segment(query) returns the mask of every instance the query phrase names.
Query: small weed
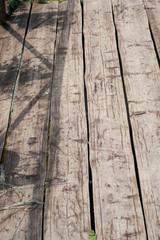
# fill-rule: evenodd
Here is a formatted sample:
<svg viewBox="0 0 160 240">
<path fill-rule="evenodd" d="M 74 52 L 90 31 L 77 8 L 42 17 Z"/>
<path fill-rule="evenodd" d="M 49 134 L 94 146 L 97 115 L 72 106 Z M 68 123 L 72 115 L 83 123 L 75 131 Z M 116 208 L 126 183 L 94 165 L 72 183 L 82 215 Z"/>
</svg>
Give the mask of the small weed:
<svg viewBox="0 0 160 240">
<path fill-rule="evenodd" d="M 17 187 L 13 185 L 9 184 L 2 180 L 0 180 L 0 190 L 2 186 L 3 191 L 6 193 L 7 192 L 7 188 L 11 188 L 18 192 L 19 193 L 23 195 L 21 196 L 27 196 L 25 191 L 24 190 Z"/>
<path fill-rule="evenodd" d="M 32 200 L 30 201 L 22 202 L 15 204 L 3 207 L 4 208 L 0 208 L 0 211 L 15 209 L 25 209 L 27 205 L 28 206 L 30 207 L 28 208 L 34 209 L 38 207 L 38 205 L 43 205 L 44 203 L 37 200 Z"/>
<path fill-rule="evenodd" d="M 48 0 L 36 0 L 32 2 L 36 2 L 41 4 L 45 4 L 48 3 Z"/>
<path fill-rule="evenodd" d="M 42 205 L 45 203 L 38 201 L 40 200 L 28 200 L 30 201 L 26 201 L 12 204 L 12 205 L 2 207 L 1 209 L 0 207 L 0 211 L 15 209 L 26 209 L 26 207 L 33 209 L 37 208 L 39 204 L 40 205 Z M 30 195 L 27 195 L 25 191 L 24 190 L 17 187 L 13 185 L 5 183 L 4 181 L 0 180 L 0 189 L 2 186 L 3 191 L 0 195 L 0 197 L 1 197 L 7 193 L 7 188 L 11 188 L 18 192 L 18 193 L 22 194 L 22 196 L 30 197 Z"/>
<path fill-rule="evenodd" d="M 23 0 L 8 0 L 8 2 L 9 6 L 13 9 L 17 8 L 20 2 L 23 2 Z"/>
<path fill-rule="evenodd" d="M 68 0 L 58 0 L 59 4 L 60 3 L 67 1 Z"/>
<path fill-rule="evenodd" d="M 88 234 L 89 240 L 96 240 L 96 236 L 94 231 L 93 230 Z"/>
</svg>

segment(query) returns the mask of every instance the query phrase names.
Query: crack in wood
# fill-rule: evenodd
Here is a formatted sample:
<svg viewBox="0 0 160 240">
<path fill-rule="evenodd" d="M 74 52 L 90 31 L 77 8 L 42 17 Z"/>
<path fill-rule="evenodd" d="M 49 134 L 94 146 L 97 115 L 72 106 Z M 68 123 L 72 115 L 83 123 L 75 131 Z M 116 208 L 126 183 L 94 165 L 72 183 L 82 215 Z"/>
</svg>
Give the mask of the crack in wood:
<svg viewBox="0 0 160 240">
<path fill-rule="evenodd" d="M 156 44 L 156 42 L 153 34 L 151 25 L 148 14 L 147 10 L 151 9 L 152 8 L 147 8 L 145 5 L 144 0 L 143 0 L 144 8 L 145 9 L 148 22 L 149 29 L 150 33 L 154 48 L 157 60 L 159 66 L 160 68 L 160 58 Z"/>
<path fill-rule="evenodd" d="M 132 117 L 134 115 L 141 115 L 146 114 L 146 111 L 137 111 L 139 112 L 134 112 L 129 116 Z"/>
<path fill-rule="evenodd" d="M 147 14 L 149 28 L 152 41 L 153 41 L 153 44 L 156 56 L 159 67 L 160 67 L 160 56 L 159 56 L 156 44 L 152 30 L 149 20 L 148 16 Z"/>
</svg>

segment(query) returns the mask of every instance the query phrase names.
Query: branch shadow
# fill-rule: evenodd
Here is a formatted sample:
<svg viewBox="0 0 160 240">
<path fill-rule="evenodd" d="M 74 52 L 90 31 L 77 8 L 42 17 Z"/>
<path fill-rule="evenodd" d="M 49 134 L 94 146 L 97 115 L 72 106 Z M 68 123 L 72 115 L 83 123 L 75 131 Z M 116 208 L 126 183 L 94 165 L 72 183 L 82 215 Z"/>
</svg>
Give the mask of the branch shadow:
<svg viewBox="0 0 160 240">
<path fill-rule="evenodd" d="M 9 136 L 16 130 L 17 126 L 21 123 L 24 118 L 38 101 L 42 99 L 45 92 L 50 90 L 52 85 L 51 102 L 52 96 L 57 103 L 55 107 L 56 111 L 55 115 L 57 119 L 54 127 L 53 128 L 53 132 L 55 132 L 55 139 L 58 129 L 60 129 L 59 121 L 60 115 L 59 109 L 61 96 L 61 91 L 65 61 L 65 59 L 67 52 L 69 40 L 71 25 L 74 24 L 72 20 L 73 16 L 68 14 L 69 9 L 74 10 L 75 4 L 75 0 L 71 0 L 73 1 L 68 1 L 68 7 L 67 11 L 60 11 L 58 21 L 58 31 L 62 31 L 56 53 L 56 59 L 54 65 L 54 69 L 58 63 L 60 66 L 59 81 L 58 86 L 59 90 L 55 92 L 55 87 L 57 83 L 54 83 L 54 77 L 53 80 L 53 87 L 50 80 L 39 92 L 36 96 L 29 101 L 27 105 L 19 115 L 14 122 L 11 122 L 10 131 L 9 129 L 8 136 Z M 22 171 L 26 171 L 28 167 L 28 163 L 23 165 L 23 169 L 18 167 L 21 160 L 18 154 L 14 152 L 10 151 L 6 148 L 6 152 L 4 164 L 6 172 L 6 183 L 14 185 L 19 187 L 31 184 L 35 186 L 33 193 L 33 199 L 37 199 L 39 188 L 45 188 L 38 183 L 43 177 L 42 173 L 46 171 L 45 170 L 42 164 L 46 158 L 47 152 L 47 144 L 48 136 L 46 133 L 49 131 L 44 130 L 42 138 L 42 148 L 41 152 L 33 152 L 29 154 L 40 162 L 37 168 L 36 174 L 26 175 L 19 173 Z M 6 61 L 3 66 L 1 66 L 0 77 L 3 81 L 0 80 L 0 85 L 2 90 L 5 91 L 6 95 L 10 96 L 13 90 L 12 68 L 14 70 L 19 63 L 19 59 L 16 57 L 12 57 L 10 67 L 8 71 L 8 64 Z M 32 45 L 29 40 L 25 40 L 25 49 L 29 50 L 35 57 L 39 59 L 40 63 L 38 69 L 42 70 L 41 78 L 45 79 L 52 76 L 52 72 L 54 76 L 53 62 L 51 62 Z M 55 22 L 56 14 L 58 14 L 54 12 L 50 13 L 43 14 L 39 13 L 37 14 L 31 14 L 32 29 L 28 28 L 28 33 L 34 29 L 39 29 L 43 26 L 52 27 Z M 29 219 L 27 228 L 27 239 L 36 239 L 35 234 L 37 227 L 37 220 L 38 224 L 42 224 L 42 214 L 42 206 L 39 206 L 35 209 L 29 211 Z M 28 71 L 34 71 L 34 68 L 27 69 L 28 64 L 29 66 L 30 58 L 23 63 L 23 65 L 20 77 L 24 80 L 19 82 L 19 87 L 25 85 L 31 78 L 27 78 L 28 74 Z M 17 32 L 13 29 L 9 23 L 7 23 L 2 27 L 8 32 L 22 44 L 23 44 L 24 38 Z M 23 13 L 24 14 L 19 15 L 16 21 L 19 28 L 26 28 L 26 26 L 22 23 L 21 19 L 27 17 L 27 15 Z M 69 21 L 69 27 L 67 30 L 67 41 L 65 38 L 65 47 L 61 48 L 61 44 L 66 36 L 64 35 L 64 31 L 67 26 L 65 21 Z M 46 116 L 45 119 L 44 128 L 48 129 L 49 125 L 48 116 Z M 47 74 L 43 74 L 44 67 L 49 69 L 49 71 Z M 0 138 L 0 145 L 4 140 L 4 133 Z M 50 172 L 48 172 L 48 176 L 51 176 L 53 174 L 52 170 L 54 169 L 50 168 Z M 63 62 L 59 62 L 59 56 L 63 56 Z M 58 145 L 58 137 L 54 144 Z M 10 21 L 13 21 L 14 16 L 11 16 Z M 51 164 L 53 168 L 54 158 Z M 42 196 L 37 200 L 41 200 Z M 47 19 L 51 21 L 47 21 Z"/>
<path fill-rule="evenodd" d="M 8 61 L 7 61 L 3 63 L 5 64 L 0 66 L 0 91 L 6 94 L 6 96 L 10 97 L 12 92 L 13 92 L 13 86 L 14 82 L 12 76 L 13 72 L 12 71 L 16 69 L 18 70 L 19 59 L 15 56 L 11 59 L 11 63 L 8 69 Z M 44 78 L 52 77 L 51 76 L 53 69 L 53 63 L 48 60 L 45 56 L 35 49 L 33 45 L 31 45 L 26 39 L 25 41 L 25 49 L 27 49 L 37 58 L 38 58 L 41 63 L 37 68 L 43 72 L 44 68 L 49 68 L 50 72 L 46 74 L 41 73 L 41 79 L 46 79 Z M 28 104 L 20 114 L 16 120 L 11 124 L 11 131 L 9 131 L 9 135 L 13 134 L 12 133 L 32 107 L 33 107 L 44 93 L 50 86 L 49 84 L 46 84 L 40 91 Z M 32 29 L 37 28 L 41 26 L 45 27 L 46 26 L 53 26 L 53 22 L 55 25 L 55 21 L 56 13 L 53 13 L 53 17 L 52 17 L 50 11 L 49 13 L 41 14 L 38 16 L 40 14 L 32 14 L 32 22 L 35 22 L 34 27 L 32 27 Z M 27 82 L 31 80 L 28 76 L 28 71 L 33 72 L 35 68 L 26 69 L 29 64 L 31 60 L 27 59 L 28 60 L 23 61 L 23 67 L 21 73 L 21 77 L 24 81 L 19 80 L 19 86 L 26 84 Z M 23 37 L 18 33 L 7 23 L 3 26 L 6 31 L 7 31 L 22 44 L 23 44 Z M 60 17 L 59 20 L 59 29 L 63 28 L 63 24 L 62 23 L 64 18 L 66 14 L 66 12 L 62 12 Z M 27 26 L 21 25 L 21 21 L 20 21 L 22 17 L 27 17 L 26 13 L 18 16 L 18 19 L 17 24 L 22 28 Z M 0 145 L 2 145 L 2 139 L 4 139 L 4 135 L 0 137 Z M 52 21 L 48 23 L 46 19 L 52 19 Z M 30 32 L 32 30 L 30 29 L 29 29 Z"/>
</svg>

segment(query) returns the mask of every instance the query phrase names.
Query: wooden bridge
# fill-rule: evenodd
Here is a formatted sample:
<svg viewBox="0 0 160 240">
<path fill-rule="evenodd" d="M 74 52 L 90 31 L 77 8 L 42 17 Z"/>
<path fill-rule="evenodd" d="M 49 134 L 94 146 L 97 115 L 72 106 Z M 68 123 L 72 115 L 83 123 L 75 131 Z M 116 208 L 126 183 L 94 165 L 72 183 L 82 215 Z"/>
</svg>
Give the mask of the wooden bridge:
<svg viewBox="0 0 160 240">
<path fill-rule="evenodd" d="M 96 235 L 93 239 L 102 240 L 160 240 L 160 68 L 160 0 L 85 0 L 81 2 L 77 0 L 71 0 L 61 3 L 55 1 L 48 4 L 32 4 L 25 2 L 18 8 L 4 26 L 0 26 L 0 176 L 0 239 L 7 240 L 85 240 L 89 239 L 88 233 L 93 229 Z"/>
</svg>

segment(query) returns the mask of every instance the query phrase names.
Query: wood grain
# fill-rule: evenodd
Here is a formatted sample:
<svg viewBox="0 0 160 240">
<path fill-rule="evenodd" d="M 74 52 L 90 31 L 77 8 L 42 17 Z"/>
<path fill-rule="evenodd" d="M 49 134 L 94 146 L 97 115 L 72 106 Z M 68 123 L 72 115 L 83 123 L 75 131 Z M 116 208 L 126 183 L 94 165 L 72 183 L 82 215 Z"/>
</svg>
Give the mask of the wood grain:
<svg viewBox="0 0 160 240">
<path fill-rule="evenodd" d="M 1 197 L 0 204 L 1 208 L 17 203 L 21 203 L 30 201 L 33 203 L 25 206 L 25 210 L 18 207 L 12 210 L 2 211 L 0 215 L 0 239 L 14 239 L 29 240 L 33 239 L 38 240 L 42 239 L 42 214 L 43 204 L 37 204 L 37 200 L 41 203 L 43 202 L 47 147 L 48 134 L 50 89 L 52 78 L 54 45 L 56 33 L 58 6 L 57 2 L 43 5 L 38 4 L 34 4 L 32 10 L 28 33 L 26 39 L 23 59 L 23 63 L 17 91 L 14 104 L 14 110 L 12 116 L 11 124 L 8 135 L 4 163 L 6 174 L 6 183 L 14 186 L 18 186 L 18 189 L 12 188 L 9 185 L 6 189 L 6 193 Z M 23 192 L 18 190 L 19 188 L 23 190 Z"/>
<path fill-rule="evenodd" d="M 90 218 L 88 183 L 88 168 L 87 135 L 85 111 L 84 96 L 83 69 L 82 34 L 82 23 L 80 2 L 76 0 L 67 2 L 61 3 L 59 7 L 59 14 L 56 53 L 52 90 L 51 107 L 50 139 L 49 150 L 49 161 L 46 185 L 46 195 L 44 231 L 44 239 L 67 240 L 73 239 L 76 240 L 84 240 L 88 239 L 88 233 L 90 230 Z"/>
<path fill-rule="evenodd" d="M 146 239 L 143 217 L 138 192 L 134 167 L 134 163 L 130 140 L 126 109 L 125 105 L 123 89 L 119 66 L 119 62 L 116 45 L 115 32 L 112 15 L 111 2 L 103 0 L 97 0 L 87 1 L 84 1 L 84 25 L 86 73 L 85 77 L 88 97 L 88 107 L 89 129 L 90 162 L 92 171 L 93 183 L 93 193 L 95 217 L 95 224 L 97 240 L 120 239 Z"/>
<path fill-rule="evenodd" d="M 144 1 L 144 5 L 148 16 L 148 18 L 152 32 L 156 46 L 158 52 L 159 58 L 159 62 L 160 60 L 160 16 L 159 18 L 160 14 L 160 1 L 158 0 L 142 0 Z M 160 65 L 160 62 L 159 63 Z"/>
<path fill-rule="evenodd" d="M 6 24 L 0 27 L 0 159 L 1 159 L 8 124 L 11 104 L 12 100 L 12 96 L 14 88 L 21 56 L 23 41 L 24 36 L 27 24 L 28 15 L 30 7 L 30 3 L 25 3 L 18 8 L 10 19 L 6 23 Z"/>
<path fill-rule="evenodd" d="M 146 14 L 142 0 L 136 0 L 134 1 L 123 1 L 122 5 L 118 1 L 114 1 L 114 9 L 116 25 L 118 33 L 119 45 L 123 68 L 124 78 L 128 100 L 131 125 L 132 125 L 134 142 L 138 167 L 145 215 L 148 234 L 148 239 L 153 240 L 160 238 L 160 213 L 159 209 L 160 203 L 159 193 L 160 185 L 160 174 L 159 176 L 160 166 L 159 162 L 160 156 L 160 147 L 159 143 L 160 133 L 160 97 L 159 93 L 160 85 L 160 72 L 154 48 L 150 33 Z"/>
</svg>

